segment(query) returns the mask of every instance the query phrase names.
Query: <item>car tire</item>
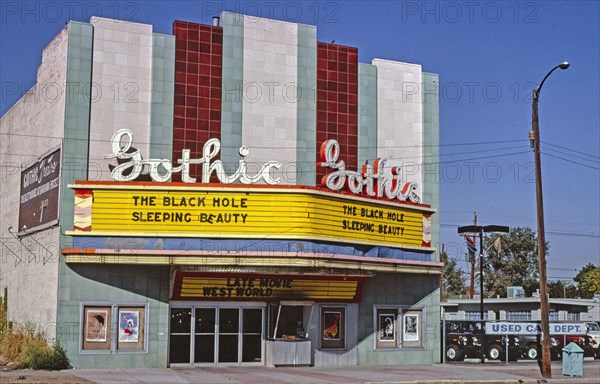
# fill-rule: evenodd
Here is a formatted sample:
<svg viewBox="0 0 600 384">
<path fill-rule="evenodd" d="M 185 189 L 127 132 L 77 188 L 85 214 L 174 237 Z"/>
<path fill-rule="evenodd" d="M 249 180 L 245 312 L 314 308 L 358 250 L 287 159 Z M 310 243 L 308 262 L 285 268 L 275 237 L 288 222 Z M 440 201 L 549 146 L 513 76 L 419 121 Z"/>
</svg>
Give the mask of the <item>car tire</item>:
<svg viewBox="0 0 600 384">
<path fill-rule="evenodd" d="M 531 345 L 526 348 L 526 357 L 531 360 L 533 360 L 537 359 L 539 354 L 538 351 L 537 347 L 535 345 Z"/>
<path fill-rule="evenodd" d="M 446 361 L 462 361 L 463 356 L 461 351 L 459 347 L 455 345 L 449 345 L 446 349 Z"/>
<path fill-rule="evenodd" d="M 487 358 L 491 360 L 499 360 L 503 357 L 503 352 L 502 348 L 498 345 L 493 345 L 488 349 Z"/>
</svg>

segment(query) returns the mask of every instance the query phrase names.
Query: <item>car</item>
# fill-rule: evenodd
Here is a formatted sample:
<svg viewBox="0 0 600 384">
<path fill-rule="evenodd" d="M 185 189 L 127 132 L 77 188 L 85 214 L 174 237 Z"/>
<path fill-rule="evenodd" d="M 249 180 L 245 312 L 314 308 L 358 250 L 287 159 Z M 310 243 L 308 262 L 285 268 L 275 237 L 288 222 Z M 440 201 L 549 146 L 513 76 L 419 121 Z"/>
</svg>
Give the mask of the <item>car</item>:
<svg viewBox="0 0 600 384">
<path fill-rule="evenodd" d="M 481 357 L 482 351 L 481 340 L 481 326 L 479 322 L 469 321 L 446 321 L 444 330 L 445 344 L 445 348 L 444 352 L 446 361 L 462 361 L 466 357 Z"/>
<path fill-rule="evenodd" d="M 583 349 L 584 353 L 584 357 L 596 357 L 598 348 L 598 346 L 593 338 L 587 335 L 566 335 L 562 336 L 557 336 L 558 339 L 561 339 L 565 346 L 572 342 L 576 343 L 579 347 Z"/>
<path fill-rule="evenodd" d="M 541 353 L 540 337 L 536 334 L 530 334 L 528 335 L 519 335 L 509 336 L 509 340 L 515 344 L 514 349 L 515 350 L 514 354 L 518 356 L 518 358 L 525 358 L 531 360 L 536 360 L 540 357 Z M 561 355 L 561 351 L 563 346 L 558 337 L 552 336 L 551 335 L 550 340 L 551 360 L 558 360 Z"/>
<path fill-rule="evenodd" d="M 586 334 L 592 338 L 594 343 L 596 344 L 594 346 L 595 350 L 595 359 L 600 359 L 600 322 L 585 322 L 586 332 Z"/>
</svg>

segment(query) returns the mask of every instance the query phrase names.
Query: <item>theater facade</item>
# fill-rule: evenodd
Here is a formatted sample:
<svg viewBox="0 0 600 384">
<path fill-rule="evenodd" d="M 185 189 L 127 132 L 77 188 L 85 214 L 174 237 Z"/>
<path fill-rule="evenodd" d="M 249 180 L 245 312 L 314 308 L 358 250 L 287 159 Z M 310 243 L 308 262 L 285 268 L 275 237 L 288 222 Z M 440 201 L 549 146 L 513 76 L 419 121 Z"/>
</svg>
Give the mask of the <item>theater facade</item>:
<svg viewBox="0 0 600 384">
<path fill-rule="evenodd" d="M 2 129 L 10 138 L 2 144 L 3 162 L 21 165 L 10 170 L 2 191 L 2 222 L 3 258 L 14 258 L 2 272 L 0 283 L 8 288 L 9 316 L 15 321 L 30 319 L 64 346 L 75 368 L 253 365 L 393 365 L 439 362 L 440 336 L 439 277 L 439 154 L 438 77 L 415 64 L 373 58 L 370 64 L 358 63 L 358 48 L 316 41 L 316 27 L 224 12 L 210 25 L 174 21 L 172 35 L 154 33 L 153 26 L 93 17 L 89 23 L 69 22 L 44 51 L 36 86 L 2 117 Z M 60 84 L 61 98 L 39 97 L 51 84 Z M 34 263 L 17 256 L 24 252 L 37 255 Z"/>
</svg>

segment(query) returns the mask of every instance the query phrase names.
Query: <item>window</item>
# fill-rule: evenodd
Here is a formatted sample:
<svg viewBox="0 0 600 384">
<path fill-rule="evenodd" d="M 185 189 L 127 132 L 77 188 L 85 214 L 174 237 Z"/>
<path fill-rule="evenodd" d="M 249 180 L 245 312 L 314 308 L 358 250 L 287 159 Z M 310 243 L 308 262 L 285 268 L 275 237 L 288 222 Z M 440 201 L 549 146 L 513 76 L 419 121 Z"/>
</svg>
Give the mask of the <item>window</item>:
<svg viewBox="0 0 600 384">
<path fill-rule="evenodd" d="M 272 339 L 285 339 L 308 338 L 308 334 L 307 323 L 311 316 L 313 302 L 282 302 L 278 304 L 273 304 L 269 306 L 269 316 L 268 337 Z"/>
<path fill-rule="evenodd" d="M 402 316 L 402 347 L 422 347 L 424 343 L 423 332 L 423 309 L 408 309 L 403 311 Z"/>
<path fill-rule="evenodd" d="M 557 321 L 559 320 L 559 316 L 557 311 L 550 311 L 549 314 L 549 321 Z"/>
<path fill-rule="evenodd" d="M 91 306 L 84 308 L 84 328 L 83 349 L 92 350 L 110 350 L 111 338 L 110 329 L 112 309 L 108 306 Z"/>
<path fill-rule="evenodd" d="M 567 321 L 580 321 L 580 313 L 568 312 L 567 315 Z"/>
<path fill-rule="evenodd" d="M 516 321 L 530 321 L 531 319 L 531 312 L 529 311 L 508 311 L 507 316 L 507 320 Z"/>
<path fill-rule="evenodd" d="M 465 320 L 480 320 L 480 315 L 482 314 L 478 311 L 466 311 L 465 314 Z M 488 320 L 488 312 L 486 311 L 484 311 L 483 316 L 483 320 Z"/>
<path fill-rule="evenodd" d="M 423 334 L 424 324 L 424 309 L 420 308 L 396 306 L 374 306 L 374 322 L 375 344 L 375 349 L 409 348 L 414 347 L 423 348 L 425 341 Z"/>
<path fill-rule="evenodd" d="M 393 308 L 376 308 L 376 348 L 398 348 L 399 342 L 399 331 L 398 327 L 399 321 L 399 309 L 395 307 Z"/>
<path fill-rule="evenodd" d="M 345 349 L 345 321 L 346 307 L 321 307 L 321 349 Z"/>
<path fill-rule="evenodd" d="M 120 305 L 116 304 L 104 305 L 82 304 L 81 327 L 82 332 L 81 335 L 80 352 L 103 353 L 136 352 L 146 352 L 146 347 L 145 333 L 147 306 L 141 305 Z"/>
</svg>

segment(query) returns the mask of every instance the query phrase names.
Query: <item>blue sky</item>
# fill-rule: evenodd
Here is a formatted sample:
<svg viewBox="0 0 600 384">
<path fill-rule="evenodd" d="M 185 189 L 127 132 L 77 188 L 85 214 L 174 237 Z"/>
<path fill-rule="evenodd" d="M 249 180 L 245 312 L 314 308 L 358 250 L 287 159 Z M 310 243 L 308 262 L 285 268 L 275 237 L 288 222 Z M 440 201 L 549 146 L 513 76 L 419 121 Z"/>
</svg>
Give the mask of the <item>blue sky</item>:
<svg viewBox="0 0 600 384">
<path fill-rule="evenodd" d="M 174 19 L 210 24 L 212 16 L 224 10 L 316 25 L 319 40 L 358 47 L 360 62 L 369 63 L 374 57 L 422 64 L 423 70 L 440 74 L 441 188 L 441 239 L 450 255 L 461 260 L 460 265 L 466 268 L 464 243 L 456 233 L 458 226 L 472 224 L 473 212 L 478 213 L 478 223 L 536 228 L 535 188 L 533 170 L 533 154 L 529 147 L 528 132 L 531 128 L 531 89 L 556 65 L 567 59 L 572 65 L 566 72 L 558 70 L 544 83 L 539 106 L 546 230 L 549 243 L 548 274 L 550 279 L 570 279 L 586 263 L 600 264 L 600 86 L 600 0 L 584 1 L 320 1 L 281 2 L 277 1 L 235 2 L 149 1 L 64 1 L 35 2 L 6 1 L 0 2 L 0 114 L 4 113 L 34 82 L 42 50 L 69 20 L 87 21 L 94 15 L 152 24 L 155 32 L 171 34 Z"/>
</svg>

